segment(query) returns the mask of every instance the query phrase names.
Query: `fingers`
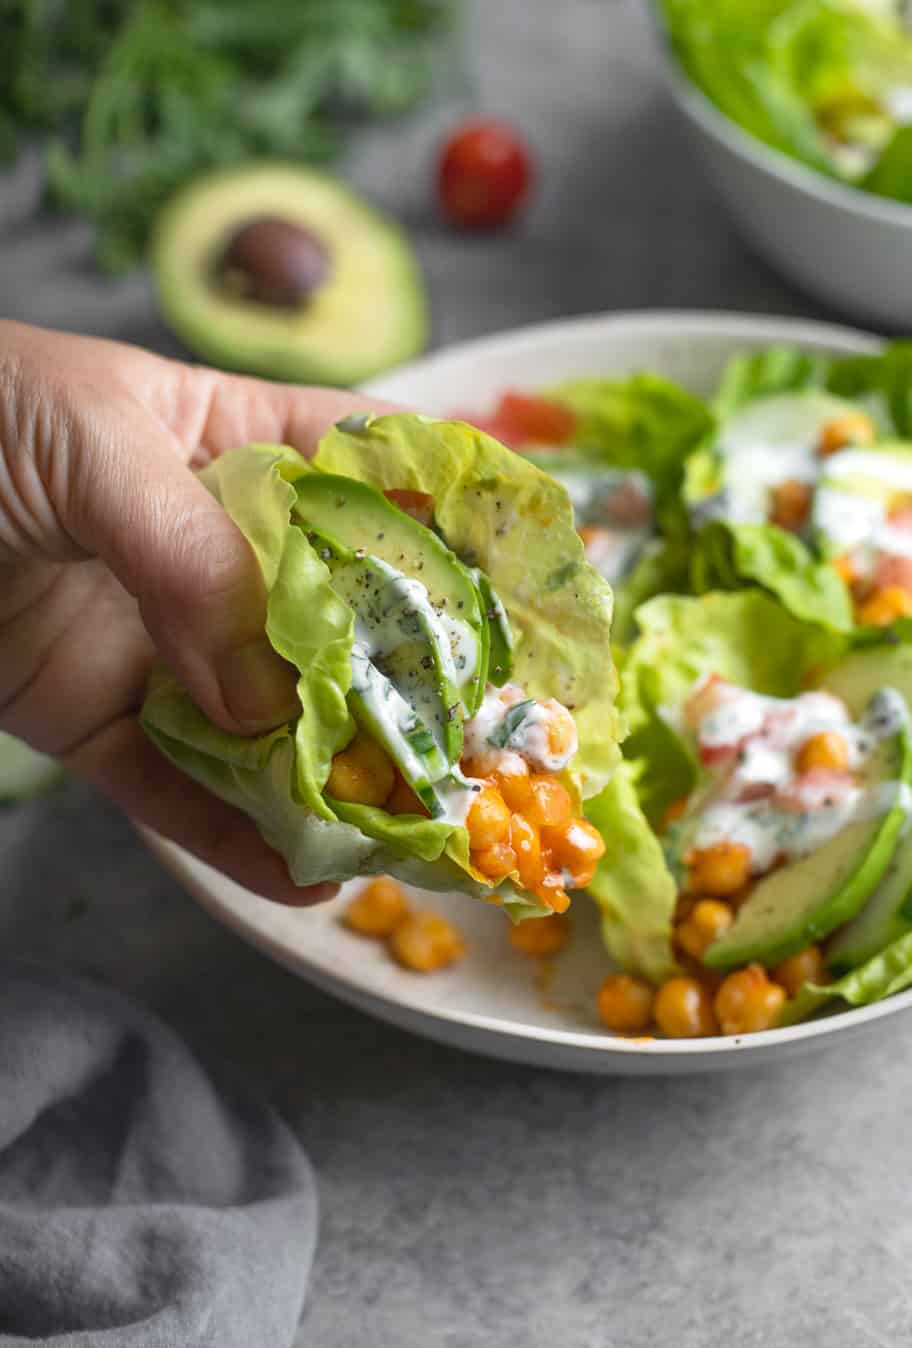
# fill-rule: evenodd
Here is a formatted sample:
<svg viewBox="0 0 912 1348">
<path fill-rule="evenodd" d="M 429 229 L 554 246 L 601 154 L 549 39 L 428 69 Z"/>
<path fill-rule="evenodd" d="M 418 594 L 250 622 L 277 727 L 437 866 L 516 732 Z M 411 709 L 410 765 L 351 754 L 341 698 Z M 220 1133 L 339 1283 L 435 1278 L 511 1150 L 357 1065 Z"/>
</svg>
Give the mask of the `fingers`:
<svg viewBox="0 0 912 1348">
<path fill-rule="evenodd" d="M 138 602 L 142 618 L 156 646 L 213 721 L 228 730 L 252 733 L 287 720 L 296 712 L 295 672 L 276 655 L 265 636 L 266 595 L 258 563 L 247 541 L 213 497 L 175 455 L 168 439 L 136 417 L 132 435 L 124 431 L 128 421 L 121 415 L 93 433 L 76 438 L 70 449 L 66 490 L 55 504 L 68 533 L 86 550 L 97 554 Z"/>
<path fill-rule="evenodd" d="M 138 823 L 175 842 L 253 893 L 287 906 L 302 907 L 325 901 L 337 894 L 338 886 L 327 883 L 304 888 L 294 884 L 281 857 L 262 840 L 254 824 L 241 812 L 214 797 L 167 762 L 145 736 L 135 718 L 125 716 L 114 722 L 62 760 L 68 769 L 90 781 L 114 799 Z"/>
</svg>

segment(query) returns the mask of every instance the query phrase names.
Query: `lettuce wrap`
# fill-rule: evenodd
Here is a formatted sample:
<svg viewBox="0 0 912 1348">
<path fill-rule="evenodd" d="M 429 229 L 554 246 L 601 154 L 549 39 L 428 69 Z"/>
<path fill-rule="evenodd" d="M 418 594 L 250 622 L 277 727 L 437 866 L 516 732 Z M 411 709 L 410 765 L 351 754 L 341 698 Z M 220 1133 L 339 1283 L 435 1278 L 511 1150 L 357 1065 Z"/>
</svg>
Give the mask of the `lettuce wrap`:
<svg viewBox="0 0 912 1348">
<path fill-rule="evenodd" d="M 528 699 L 513 716 L 537 699 L 555 699 L 572 710 L 580 747 L 560 776 L 576 801 L 597 794 L 612 776 L 619 758 L 614 673 L 610 658 L 611 590 L 585 560 L 565 491 L 541 471 L 467 425 L 396 415 L 347 418 L 324 437 L 312 461 L 285 447 L 253 445 L 217 459 L 200 476 L 248 539 L 260 563 L 268 594 L 266 633 L 275 650 L 298 670 L 299 716 L 268 734 L 248 739 L 226 733 L 211 724 L 168 670 L 156 671 L 141 714 L 146 731 L 166 756 L 213 792 L 247 812 L 301 885 L 383 872 L 432 889 L 454 888 L 502 903 L 514 919 L 548 910 L 512 874 L 495 884 L 473 866 L 465 823 L 466 781 L 458 766 L 464 730 L 485 699 L 486 676 L 503 685 L 509 674 Z M 333 798 L 326 789 L 335 757 L 353 742 L 356 733 L 395 736 L 394 760 L 427 809 L 401 813 Z M 382 663 L 363 642 L 379 594 L 392 597 L 373 631 L 386 633 L 394 619 L 401 633 Z M 431 507 L 434 527 L 428 529 L 384 495 Z M 509 748 L 515 730 L 508 721 L 503 742 Z"/>
</svg>

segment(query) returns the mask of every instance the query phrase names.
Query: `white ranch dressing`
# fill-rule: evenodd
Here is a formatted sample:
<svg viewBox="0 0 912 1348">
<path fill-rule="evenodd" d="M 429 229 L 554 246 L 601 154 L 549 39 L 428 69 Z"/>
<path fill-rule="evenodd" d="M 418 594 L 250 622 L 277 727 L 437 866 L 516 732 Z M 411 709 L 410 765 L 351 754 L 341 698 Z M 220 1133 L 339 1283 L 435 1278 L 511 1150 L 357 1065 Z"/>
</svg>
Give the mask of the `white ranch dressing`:
<svg viewBox="0 0 912 1348">
<path fill-rule="evenodd" d="M 776 487 L 791 480 L 814 485 L 819 472 L 819 460 L 812 446 L 798 443 L 780 444 L 757 442 L 749 444 L 739 444 L 726 451 L 725 484 L 715 515 L 736 524 L 762 524 L 768 521 L 770 492 Z"/>
<path fill-rule="evenodd" d="M 551 772 L 561 771 L 577 751 L 578 745 L 575 733 L 567 751 L 559 754 L 552 753 L 548 743 L 548 727 L 552 717 L 551 709 L 536 700 L 526 709 L 522 720 L 512 732 L 506 745 L 500 747 L 490 741 L 513 707 L 527 700 L 522 690 L 515 685 L 506 685 L 500 689 L 489 687 L 477 712 L 464 723 L 464 753 L 486 771 L 521 772 L 526 764 Z"/>
</svg>

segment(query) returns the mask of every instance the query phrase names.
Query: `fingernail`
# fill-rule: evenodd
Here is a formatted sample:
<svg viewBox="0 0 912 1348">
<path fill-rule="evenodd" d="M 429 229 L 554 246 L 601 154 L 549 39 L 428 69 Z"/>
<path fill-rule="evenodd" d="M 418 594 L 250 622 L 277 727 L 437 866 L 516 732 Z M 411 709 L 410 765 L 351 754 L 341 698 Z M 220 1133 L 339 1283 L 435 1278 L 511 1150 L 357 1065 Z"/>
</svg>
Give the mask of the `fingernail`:
<svg viewBox="0 0 912 1348">
<path fill-rule="evenodd" d="M 228 710 L 242 729 L 251 733 L 270 729 L 296 716 L 301 707 L 296 693 L 296 677 L 293 667 L 280 658 L 265 637 L 234 650 L 222 660 L 219 670 L 220 687 Z"/>
</svg>

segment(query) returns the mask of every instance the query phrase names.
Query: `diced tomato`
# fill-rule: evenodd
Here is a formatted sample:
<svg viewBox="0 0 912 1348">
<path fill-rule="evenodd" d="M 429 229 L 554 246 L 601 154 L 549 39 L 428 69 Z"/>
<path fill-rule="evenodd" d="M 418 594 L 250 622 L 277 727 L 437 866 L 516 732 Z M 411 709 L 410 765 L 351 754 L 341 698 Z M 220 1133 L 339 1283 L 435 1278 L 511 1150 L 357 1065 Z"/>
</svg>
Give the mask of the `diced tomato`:
<svg viewBox="0 0 912 1348">
<path fill-rule="evenodd" d="M 646 524 L 651 520 L 652 506 L 648 495 L 635 480 L 627 479 L 618 486 L 612 493 L 606 504 L 607 513 L 615 524 L 632 528 Z"/>
<path fill-rule="evenodd" d="M 384 492 L 385 497 L 418 522 L 428 527 L 433 523 L 435 499 L 430 494 L 408 489 L 389 489 Z"/>
<path fill-rule="evenodd" d="M 577 424 L 577 418 L 571 410 L 554 400 L 509 389 L 502 396 L 493 417 L 505 441 L 515 447 L 527 444 L 564 445 L 572 438 Z"/>
<path fill-rule="evenodd" d="M 464 422 L 478 430 L 490 435 L 504 443 L 509 443 L 504 436 L 502 428 L 494 416 L 484 416 L 471 412 L 455 411 L 448 414 L 448 419 Z"/>
<path fill-rule="evenodd" d="M 700 760 L 703 765 L 709 767 L 717 767 L 732 760 L 736 754 L 740 745 L 736 743 L 724 745 L 708 745 L 700 744 L 699 749 Z"/>
<path fill-rule="evenodd" d="M 774 794 L 776 789 L 773 783 L 757 781 L 743 783 L 737 790 L 737 803 L 748 803 L 768 798 Z"/>
<path fill-rule="evenodd" d="M 878 590 L 893 586 L 912 592 L 912 558 L 898 555 L 883 555 L 878 560 L 873 579 L 873 589 Z"/>
<path fill-rule="evenodd" d="M 811 813 L 825 807 L 840 804 L 847 798 L 855 785 L 850 773 L 821 768 L 810 770 L 776 792 L 774 802 L 779 808 L 797 813 Z"/>
</svg>

